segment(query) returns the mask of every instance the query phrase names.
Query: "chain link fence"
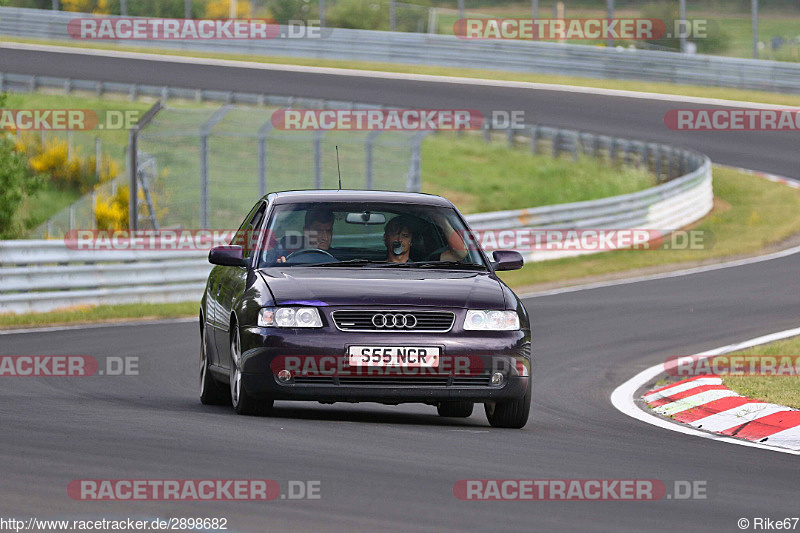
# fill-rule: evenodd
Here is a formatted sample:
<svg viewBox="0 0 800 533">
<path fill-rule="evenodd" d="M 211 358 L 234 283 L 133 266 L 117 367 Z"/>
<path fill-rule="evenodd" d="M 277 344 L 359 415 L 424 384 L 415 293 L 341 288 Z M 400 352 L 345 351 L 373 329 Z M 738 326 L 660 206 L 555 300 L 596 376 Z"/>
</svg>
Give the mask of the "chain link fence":
<svg viewBox="0 0 800 533">
<path fill-rule="evenodd" d="M 223 228 L 237 228 L 244 213 L 257 198 L 271 191 L 295 189 L 338 189 L 337 152 L 338 147 L 343 189 L 420 190 L 418 157 L 423 135 L 403 132 L 310 131 L 286 131 L 273 128 L 270 119 L 273 110 L 225 105 L 219 108 L 198 110 L 165 108 L 139 136 L 138 149 L 158 162 L 158 172 L 143 187 L 146 196 L 148 189 L 153 199 L 154 220 L 139 219 L 142 227 Z"/>
</svg>

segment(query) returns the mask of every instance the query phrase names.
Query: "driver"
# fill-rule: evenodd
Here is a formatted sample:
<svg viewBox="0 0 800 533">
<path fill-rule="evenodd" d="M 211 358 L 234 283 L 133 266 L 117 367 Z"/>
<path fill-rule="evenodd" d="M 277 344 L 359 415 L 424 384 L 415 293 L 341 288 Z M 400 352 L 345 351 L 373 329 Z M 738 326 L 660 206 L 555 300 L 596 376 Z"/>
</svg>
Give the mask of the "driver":
<svg viewBox="0 0 800 533">
<path fill-rule="evenodd" d="M 331 245 L 334 220 L 334 214 L 331 210 L 325 209 L 310 209 L 306 211 L 303 231 L 303 241 L 304 247 L 296 250 L 284 250 L 285 254 L 279 256 L 277 262 L 281 263 L 286 262 L 287 257 L 293 253 L 301 249 L 316 249 L 328 251 Z"/>
<path fill-rule="evenodd" d="M 414 232 L 416 225 L 414 220 L 404 215 L 398 215 L 390 220 L 385 226 L 384 235 L 384 243 L 387 249 L 387 261 L 395 263 L 405 263 L 409 261 Z M 437 213 L 432 219 L 442 230 L 444 234 L 448 239 L 448 244 L 445 250 L 438 257 L 438 261 L 459 261 L 468 255 L 466 244 L 459 234 L 455 231 L 443 215 Z M 435 250 L 434 254 L 440 250 Z"/>
</svg>

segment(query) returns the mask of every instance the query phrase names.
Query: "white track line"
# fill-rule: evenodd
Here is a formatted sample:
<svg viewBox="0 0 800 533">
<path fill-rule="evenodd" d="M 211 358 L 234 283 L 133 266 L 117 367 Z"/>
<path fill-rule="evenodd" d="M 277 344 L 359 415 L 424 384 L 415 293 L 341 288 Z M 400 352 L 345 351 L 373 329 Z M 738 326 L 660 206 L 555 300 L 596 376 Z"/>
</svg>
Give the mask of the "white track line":
<svg viewBox="0 0 800 533">
<path fill-rule="evenodd" d="M 686 425 L 675 423 L 648 413 L 637 405 L 635 397 L 636 392 L 646 384 L 664 372 L 663 364 L 657 364 L 639 373 L 615 389 L 610 396 L 611 402 L 616 409 L 626 415 L 649 424 L 673 431 L 690 435 L 743 446 L 759 448 L 794 455 L 800 455 L 800 450 L 794 450 L 778 447 L 764 443 L 758 443 L 741 440 L 705 432 Z M 725 346 L 697 354 L 706 357 L 727 353 L 800 335 L 800 327 L 763 336 L 738 343 Z"/>
<path fill-rule="evenodd" d="M 782 109 L 800 109 L 799 107 L 719 99 L 611 89 L 554 84 L 433 75 L 324 67 L 304 66 L 274 63 L 260 63 L 238 60 L 231 60 L 122 51 L 7 42 L 0 44 L 0 49 L 9 49 L 85 55 L 100 57 L 125 58 L 172 63 L 178 63 L 277 71 L 309 73 L 368 78 L 375 78 L 479 86 L 514 88 L 554 91 L 569 93 L 590 94 L 652 100 L 689 103 L 739 108 Z"/>
</svg>

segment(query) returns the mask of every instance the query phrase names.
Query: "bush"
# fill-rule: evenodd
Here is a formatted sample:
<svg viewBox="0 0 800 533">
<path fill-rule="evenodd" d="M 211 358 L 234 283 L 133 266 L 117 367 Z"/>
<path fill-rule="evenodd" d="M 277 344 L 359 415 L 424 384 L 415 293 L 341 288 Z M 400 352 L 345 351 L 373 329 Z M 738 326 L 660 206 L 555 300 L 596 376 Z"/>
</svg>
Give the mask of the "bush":
<svg viewBox="0 0 800 533">
<path fill-rule="evenodd" d="M 269 11 L 273 19 L 280 24 L 286 24 L 291 20 L 301 20 L 307 22 L 311 15 L 311 6 L 309 1 L 291 0 L 271 0 L 268 4 Z M 314 11 L 314 15 L 318 17 L 318 13 Z"/>
<path fill-rule="evenodd" d="M 18 151 L 14 141 L 6 132 L 0 132 L 0 238 L 6 239 L 18 237 L 23 230 L 21 222 L 15 218 L 16 213 L 25 198 L 34 194 L 42 187 L 44 180 L 29 168 L 25 152 Z M 0 109 L 5 105 L 5 95 L 0 95 Z"/>
<path fill-rule="evenodd" d="M 91 191 L 99 183 L 103 183 L 112 179 L 119 174 L 119 166 L 112 160 L 104 158 L 101 161 L 100 176 L 96 175 L 96 159 L 94 155 L 84 158 L 74 155 L 69 158 L 68 141 L 53 137 L 46 139 L 44 147 L 41 145 L 40 136 L 34 134 L 24 133 L 16 143 L 16 150 L 27 155 L 28 159 L 28 164 L 34 172 L 49 176 L 51 182 L 61 189 L 72 188 L 84 193 Z M 78 152 L 79 147 L 75 147 L 75 152 Z"/>
<path fill-rule="evenodd" d="M 206 5 L 205 12 L 205 17 L 215 19 L 228 19 L 230 16 L 230 0 L 212 0 Z M 237 4 L 237 9 L 236 18 L 247 18 L 251 16 L 251 8 L 250 3 L 246 0 L 239 0 Z"/>
<path fill-rule="evenodd" d="M 717 22 L 711 21 L 707 26 L 707 37 L 693 39 L 689 36 L 688 40 L 696 44 L 698 53 L 717 54 L 725 52 L 730 44 L 730 37 Z M 680 19 L 678 7 L 673 3 L 657 3 L 648 5 L 643 12 L 643 18 L 660 19 L 666 23 L 666 32 L 674 35 L 675 27 L 675 21 Z M 680 38 L 664 38 L 646 41 L 650 43 L 678 50 L 680 49 Z"/>
<path fill-rule="evenodd" d="M 129 226 L 128 206 L 129 198 L 129 188 L 126 184 L 125 186 L 119 186 L 114 194 L 107 196 L 98 193 L 94 207 L 94 213 L 97 230 L 106 230 L 127 229 Z"/>
<path fill-rule="evenodd" d="M 339 0 L 326 14 L 326 22 L 329 26 L 341 28 L 358 29 L 376 30 L 380 29 L 382 24 L 388 21 L 388 5 L 384 10 L 380 3 L 374 0 Z"/>
<path fill-rule="evenodd" d="M 389 3 L 385 0 L 338 0 L 326 15 L 326 25 L 333 27 L 356 29 L 379 30 L 390 30 L 390 24 Z M 396 8 L 396 31 L 424 31 L 428 13 L 423 4 L 416 4 L 416 7 L 405 4 L 398 4 Z"/>
</svg>

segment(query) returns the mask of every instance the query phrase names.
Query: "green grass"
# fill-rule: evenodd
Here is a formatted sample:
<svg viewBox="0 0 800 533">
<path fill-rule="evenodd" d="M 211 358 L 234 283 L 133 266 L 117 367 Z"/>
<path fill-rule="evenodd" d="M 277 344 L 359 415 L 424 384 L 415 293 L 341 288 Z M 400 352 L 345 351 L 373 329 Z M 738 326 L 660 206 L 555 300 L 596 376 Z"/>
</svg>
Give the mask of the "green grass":
<svg viewBox="0 0 800 533">
<path fill-rule="evenodd" d="M 728 387 L 741 395 L 761 401 L 783 405 L 800 409 L 800 377 L 794 376 L 728 376 L 723 378 L 723 383 Z M 729 355 L 788 356 L 800 357 L 800 336 L 780 341 L 738 352 Z"/>
<path fill-rule="evenodd" d="M 654 176 L 643 169 L 606 165 L 587 157 L 574 162 L 565 158 L 555 159 L 548 155 L 532 155 L 527 147 L 508 148 L 506 143 L 496 140 L 487 144 L 479 135 L 466 135 L 459 137 L 450 133 L 428 136 L 423 143 L 422 150 L 423 192 L 442 195 L 451 200 L 464 213 L 473 213 L 515 209 L 595 199 L 643 190 L 654 185 Z"/>
<path fill-rule="evenodd" d="M 585 78 L 570 76 L 524 73 L 485 69 L 473 69 L 386 63 L 275 56 L 258 56 L 252 55 L 196 52 L 127 46 L 115 46 L 108 44 L 62 42 L 37 39 L 27 39 L 3 36 L 3 41 L 39 44 L 48 44 L 66 47 L 117 50 L 189 57 L 201 57 L 242 61 L 269 64 L 273 63 L 348 69 L 356 69 L 378 71 L 498 80 L 570 85 L 574 86 L 656 93 L 696 97 L 713 98 L 780 105 L 800 106 L 800 95 L 789 95 L 758 91 L 713 87 L 689 86 L 659 82 L 650 82 L 627 80 Z"/>
<path fill-rule="evenodd" d="M 26 198 L 15 214 L 17 218 L 22 220 L 25 229 L 29 230 L 43 223 L 54 214 L 67 207 L 73 202 L 79 199 L 82 195 L 77 190 L 71 189 L 62 189 L 56 188 L 52 183 L 47 182 L 43 189 L 39 190 L 34 196 Z"/>
<path fill-rule="evenodd" d="M 520 288 L 537 284 L 578 280 L 587 276 L 604 275 L 638 269 L 650 268 L 684 263 L 689 264 L 700 261 L 717 260 L 734 255 L 754 254 L 769 244 L 778 242 L 800 231 L 800 191 L 728 168 L 714 167 L 715 209 L 692 229 L 710 232 L 714 236 L 713 247 L 699 250 L 679 250 L 623 251 L 607 252 L 585 257 L 570 258 L 526 264 L 521 270 L 501 273 L 501 277 L 513 287 Z"/>
<path fill-rule="evenodd" d="M 42 313 L 12 314 L 0 314 L 0 328 L 14 328 L 36 326 L 50 326 L 66 324 L 75 324 L 113 321 L 159 319 L 193 316 L 197 316 L 199 312 L 199 302 L 182 302 L 178 303 L 148 304 L 130 304 L 75 307 L 57 311 Z"/>
<path fill-rule="evenodd" d="M 593 199 L 641 190 L 654 185 L 654 176 L 643 169 L 607 165 L 590 158 L 581 158 L 577 163 L 568 158 L 554 159 L 548 155 L 532 155 L 527 147 L 519 146 L 512 149 L 497 136 L 487 144 L 478 133 L 471 132 L 461 137 L 448 133 L 427 136 L 422 143 L 422 181 L 423 191 L 448 196 L 466 213 L 528 207 Z M 204 106 L 162 111 L 140 138 L 139 149 L 156 156 L 163 177 L 151 183 L 151 191 L 160 209 L 159 220 L 163 226 L 199 227 L 199 138 L 196 134 L 215 108 Z M 272 109 L 235 108 L 218 124 L 209 140 L 211 227 L 224 228 L 237 227 L 243 214 L 258 195 L 257 139 L 240 136 L 244 132 L 256 132 L 268 119 Z M 310 132 L 277 132 L 271 134 L 269 141 L 268 191 L 313 187 L 313 158 L 307 156 L 312 149 Z M 362 188 L 365 174 L 363 142 L 368 132 L 328 132 L 323 138 L 323 187 L 336 188 L 337 181 L 334 145 L 339 147 L 345 187 Z M 411 137 L 407 134 L 384 132 L 377 137 L 373 154 L 373 189 L 402 189 L 405 185 Z M 18 107 L 85 108 L 97 110 L 127 108 L 128 102 L 42 94 L 14 94 L 12 104 Z M 121 170 L 125 167 L 126 131 L 74 133 L 75 150 L 82 153 L 94 148 L 94 134 L 103 133 L 103 150 L 115 155 Z M 28 204 L 37 208 L 35 219 L 39 223 L 70 203 L 49 192 Z M 149 104 L 137 102 L 131 109 L 144 110 Z M 185 135 L 161 136 L 177 130 L 189 132 Z"/>
</svg>

